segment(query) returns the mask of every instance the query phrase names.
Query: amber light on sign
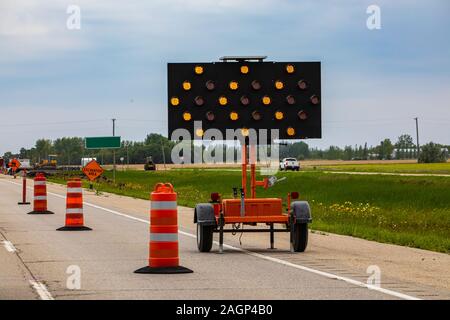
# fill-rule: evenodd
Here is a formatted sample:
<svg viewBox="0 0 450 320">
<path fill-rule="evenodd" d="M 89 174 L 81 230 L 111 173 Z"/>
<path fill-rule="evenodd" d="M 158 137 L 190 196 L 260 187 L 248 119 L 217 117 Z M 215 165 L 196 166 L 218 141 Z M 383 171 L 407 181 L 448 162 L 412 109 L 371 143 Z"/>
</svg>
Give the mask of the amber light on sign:
<svg viewBox="0 0 450 320">
<path fill-rule="evenodd" d="M 196 129 L 195 134 L 196 132 L 196 136 L 201 137 L 205 134 L 204 133 L 203 129 Z"/>
<path fill-rule="evenodd" d="M 220 96 L 218 102 L 219 100 L 219 104 L 223 106 L 227 104 L 228 101 L 226 97 L 224 96 Z"/>
<path fill-rule="evenodd" d="M 275 88 L 279 90 L 283 89 L 284 87 L 284 86 L 283 82 L 278 80 L 278 81 L 275 82 Z"/>
<path fill-rule="evenodd" d="M 233 112 L 230 113 L 230 119 L 234 121 L 238 120 L 239 116 L 238 117 L 238 113 L 233 111 Z"/>
<path fill-rule="evenodd" d="M 179 104 L 179 98 L 175 97 L 172 97 L 170 101 L 173 106 L 178 106 Z"/>
<path fill-rule="evenodd" d="M 242 128 L 241 131 L 242 135 L 245 137 L 249 135 L 249 129 L 245 128 Z"/>
<path fill-rule="evenodd" d="M 183 89 L 187 91 L 191 89 L 191 83 L 187 81 L 185 81 L 184 83 L 183 81 L 182 87 L 183 85 Z"/>
<path fill-rule="evenodd" d="M 248 66 L 244 66 L 246 65 L 240 67 L 240 71 L 242 74 L 246 74 L 250 71 L 249 70 Z"/>
<path fill-rule="evenodd" d="M 276 112 L 275 113 L 275 119 L 277 120 L 281 120 L 285 117 L 284 116 L 283 112 L 279 111 L 278 111 Z"/>
<path fill-rule="evenodd" d="M 286 131 L 289 136 L 294 136 L 295 134 L 295 129 L 292 127 L 288 127 Z"/>
<path fill-rule="evenodd" d="M 232 90 L 237 90 L 238 88 L 238 83 L 235 81 L 231 81 L 229 84 L 229 88 Z"/>
<path fill-rule="evenodd" d="M 190 121 L 192 118 L 191 114 L 188 112 L 184 112 L 183 115 L 183 119 L 186 121 Z"/>
<path fill-rule="evenodd" d="M 290 74 L 294 73 L 295 69 L 293 65 L 288 64 L 286 67 L 286 72 Z"/>
<path fill-rule="evenodd" d="M 196 74 L 201 75 L 199 74 L 203 74 L 203 67 L 201 66 L 195 66 L 194 70 Z"/>
<path fill-rule="evenodd" d="M 271 102 L 271 98 L 268 96 L 264 96 L 262 99 L 262 103 L 265 105 L 269 105 Z"/>
</svg>

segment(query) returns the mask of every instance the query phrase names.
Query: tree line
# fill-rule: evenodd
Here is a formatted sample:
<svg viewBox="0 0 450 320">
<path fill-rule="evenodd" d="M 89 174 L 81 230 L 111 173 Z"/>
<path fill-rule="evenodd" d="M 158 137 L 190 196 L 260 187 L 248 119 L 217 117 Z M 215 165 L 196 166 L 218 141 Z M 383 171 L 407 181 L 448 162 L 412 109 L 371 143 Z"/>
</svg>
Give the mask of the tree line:
<svg viewBox="0 0 450 320">
<path fill-rule="evenodd" d="M 394 144 L 390 139 L 385 139 L 375 146 L 362 145 L 348 146 L 341 148 L 337 146 L 331 146 L 325 149 L 312 148 L 305 142 L 288 143 L 279 147 L 279 154 L 280 158 L 294 157 L 300 160 L 311 159 L 340 160 L 363 160 L 378 159 L 382 160 L 399 159 L 417 159 L 417 150 L 412 137 L 407 134 L 402 134 Z M 111 164 L 113 160 L 113 151 L 109 149 L 101 150 L 89 150 L 85 148 L 83 137 L 63 137 L 55 140 L 45 139 L 37 140 L 34 147 L 28 149 L 22 147 L 18 153 L 6 152 L 3 157 L 7 159 L 17 158 L 24 159 L 30 159 L 31 163 L 38 163 L 51 157 L 56 158 L 59 165 L 80 165 L 82 158 L 95 158 L 102 164 Z M 159 134 L 152 133 L 147 135 L 143 141 L 121 141 L 121 148 L 116 150 L 116 164 L 141 164 L 146 162 L 147 157 L 151 156 L 154 163 L 171 163 L 171 150 L 176 143 Z M 421 147 L 419 162 L 439 162 L 446 161 L 450 147 L 434 143 L 430 143 Z M 231 148 L 229 145 L 223 148 Z"/>
<path fill-rule="evenodd" d="M 375 146 L 368 146 L 367 144 L 354 146 L 348 145 L 343 148 L 336 146 L 331 146 L 323 150 L 318 148 L 311 148 L 304 142 L 299 142 L 280 146 L 280 158 L 293 157 L 297 158 L 298 160 L 311 159 L 336 160 L 390 160 L 417 159 L 421 162 L 444 162 L 448 159 L 449 155 L 450 146 L 447 146 L 431 142 L 420 147 L 419 158 L 417 152 L 417 147 L 414 143 L 413 138 L 407 134 L 401 134 L 394 144 L 390 139 L 385 139 Z"/>
</svg>

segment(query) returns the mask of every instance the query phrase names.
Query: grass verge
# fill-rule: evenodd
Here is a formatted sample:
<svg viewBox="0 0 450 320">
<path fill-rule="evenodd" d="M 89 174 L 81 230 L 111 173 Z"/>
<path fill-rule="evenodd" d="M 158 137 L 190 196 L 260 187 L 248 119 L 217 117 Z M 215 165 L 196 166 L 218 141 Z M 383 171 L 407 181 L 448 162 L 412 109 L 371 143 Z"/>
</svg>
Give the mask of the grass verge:
<svg viewBox="0 0 450 320">
<path fill-rule="evenodd" d="M 450 174 L 450 163 L 432 163 L 430 164 L 406 163 L 404 164 L 355 164 L 333 165 L 321 165 L 315 166 L 315 170 L 328 171 L 337 171 L 360 172 L 371 172 L 394 173 L 410 173 L 433 174 Z M 313 170 L 310 166 L 306 170 Z"/>
</svg>

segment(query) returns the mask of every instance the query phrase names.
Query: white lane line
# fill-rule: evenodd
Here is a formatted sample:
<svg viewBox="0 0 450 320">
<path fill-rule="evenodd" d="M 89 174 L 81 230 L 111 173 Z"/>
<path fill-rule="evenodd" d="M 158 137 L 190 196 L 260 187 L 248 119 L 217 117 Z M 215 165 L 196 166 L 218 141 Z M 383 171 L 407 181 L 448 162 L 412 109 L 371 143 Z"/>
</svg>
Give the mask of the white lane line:
<svg viewBox="0 0 450 320">
<path fill-rule="evenodd" d="M 29 280 L 29 282 L 31 285 L 35 290 L 41 299 L 42 300 L 54 300 L 54 299 L 44 284 L 38 281 L 34 280 Z"/>
<path fill-rule="evenodd" d="M 4 246 L 7 251 L 12 253 L 17 251 L 13 244 L 9 241 L 6 240 L 2 241 L 2 242 Z"/>
<path fill-rule="evenodd" d="M 450 174 L 446 174 L 418 173 L 400 173 L 378 172 L 364 172 L 342 171 L 321 171 L 324 173 L 334 174 L 355 175 L 376 175 L 397 176 L 401 176 L 422 177 L 450 177 Z"/>
<path fill-rule="evenodd" d="M 249 251 L 244 249 L 225 244 L 224 247 L 233 250 L 241 252 L 249 255 L 255 257 L 287 266 L 322 276 L 331 279 L 343 281 L 350 284 L 376 291 L 399 298 L 407 300 L 422 300 L 422 299 L 391 290 L 369 284 L 349 278 L 336 275 L 331 273 L 325 272 L 304 266 L 296 264 L 280 259 Z M 120 216 L 133 220 L 149 224 L 148 220 L 141 219 L 133 216 L 109 209 L 93 204 L 86 202 L 82 203 L 86 205 L 95 208 Z M 179 231 L 180 234 L 193 238 L 197 238 L 195 234 L 188 233 L 183 231 Z M 60 198 L 65 198 L 64 196 L 51 192 L 47 193 Z M 7 181 L 9 182 L 18 185 L 18 183 Z M 217 241 L 213 242 L 218 245 Z"/>
</svg>

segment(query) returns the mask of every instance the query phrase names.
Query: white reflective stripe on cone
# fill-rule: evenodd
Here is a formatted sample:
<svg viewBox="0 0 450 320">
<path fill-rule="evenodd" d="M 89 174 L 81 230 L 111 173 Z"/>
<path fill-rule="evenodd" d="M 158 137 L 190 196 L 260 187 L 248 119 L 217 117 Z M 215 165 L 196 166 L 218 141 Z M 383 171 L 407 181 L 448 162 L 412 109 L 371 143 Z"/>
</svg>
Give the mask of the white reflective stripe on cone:
<svg viewBox="0 0 450 320">
<path fill-rule="evenodd" d="M 151 209 L 154 210 L 173 210 L 177 209 L 177 202 L 175 201 L 151 201 Z"/>
<path fill-rule="evenodd" d="M 67 214 L 83 214 L 83 208 L 67 208 L 66 211 Z"/>
<path fill-rule="evenodd" d="M 34 181 L 34 185 L 46 185 L 46 181 Z"/>
<path fill-rule="evenodd" d="M 67 191 L 67 193 L 82 193 L 82 188 L 68 188 Z"/>
<path fill-rule="evenodd" d="M 47 197 L 45 196 L 36 196 L 35 195 L 34 200 L 47 200 Z"/>
<path fill-rule="evenodd" d="M 178 241 L 178 233 L 150 233 L 150 241 L 161 242 L 174 242 Z"/>
</svg>

